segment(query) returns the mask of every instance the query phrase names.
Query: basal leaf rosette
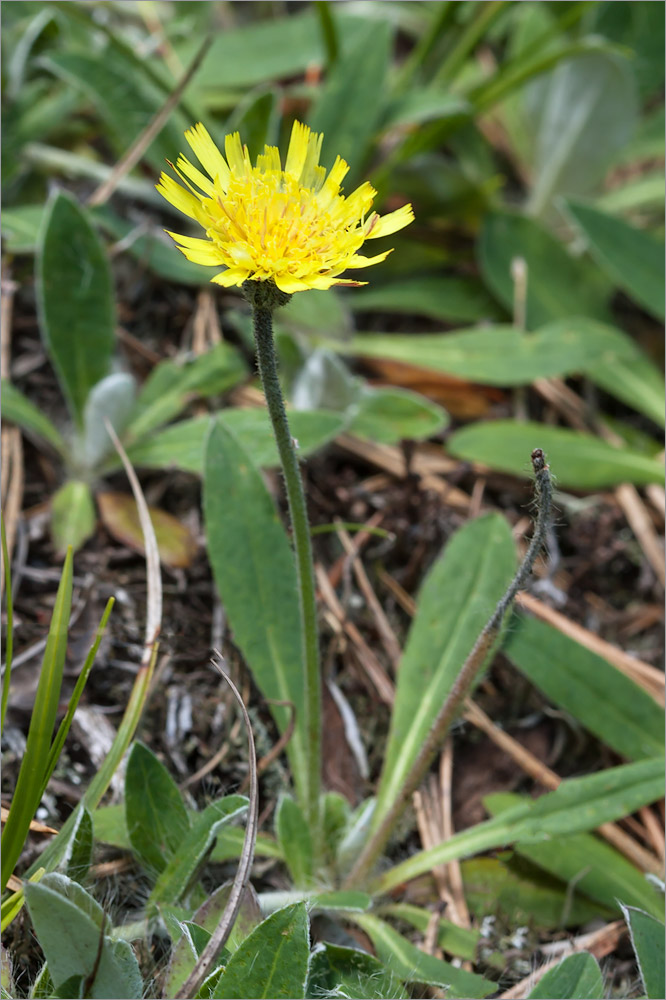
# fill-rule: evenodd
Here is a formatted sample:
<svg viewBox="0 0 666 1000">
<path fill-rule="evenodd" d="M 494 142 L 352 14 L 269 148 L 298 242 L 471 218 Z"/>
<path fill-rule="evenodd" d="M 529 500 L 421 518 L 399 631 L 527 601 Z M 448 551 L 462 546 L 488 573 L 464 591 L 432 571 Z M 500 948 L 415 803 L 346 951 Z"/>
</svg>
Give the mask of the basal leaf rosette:
<svg viewBox="0 0 666 1000">
<path fill-rule="evenodd" d="M 336 284 L 358 285 L 363 283 L 338 277 L 346 270 L 366 267 L 384 260 L 390 250 L 369 258 L 357 253 L 365 241 L 397 232 L 414 220 L 411 204 L 383 216 L 370 210 L 377 191 L 366 181 L 347 196 L 341 194 L 341 184 L 350 167 L 339 155 L 329 173 L 319 162 L 323 136 L 295 121 L 283 169 L 278 148 L 266 145 L 253 167 L 237 132 L 226 136 L 224 157 L 202 123 L 184 133 L 205 174 L 181 154 L 173 168 L 182 184 L 163 172 L 156 189 L 176 208 L 200 224 L 205 231 L 205 239 L 169 232 L 184 255 L 194 263 L 225 268 L 210 280 L 224 286 L 241 286 L 245 281 L 272 282 L 286 294 L 309 289 L 326 289 Z"/>
</svg>

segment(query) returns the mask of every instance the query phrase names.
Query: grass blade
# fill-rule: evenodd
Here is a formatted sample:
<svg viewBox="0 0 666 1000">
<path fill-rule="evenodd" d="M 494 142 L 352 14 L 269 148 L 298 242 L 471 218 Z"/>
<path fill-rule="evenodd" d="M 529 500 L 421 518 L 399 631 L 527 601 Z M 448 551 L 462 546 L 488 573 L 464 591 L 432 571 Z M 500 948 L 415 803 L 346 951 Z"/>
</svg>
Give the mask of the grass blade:
<svg viewBox="0 0 666 1000">
<path fill-rule="evenodd" d="M 12 661 L 13 657 L 13 600 L 11 578 L 11 570 L 6 535 L 4 516 L 0 512 L 0 532 L 5 581 L 7 628 L 5 644 L 5 668 L 0 709 L 0 732 L 3 732 L 9 693 Z"/>
<path fill-rule="evenodd" d="M 66 714 L 61 723 L 51 748 L 43 781 L 42 796 L 54 770 L 73 720 L 74 715 L 92 667 L 107 625 L 108 619 L 115 602 L 115 598 L 111 597 L 108 601 L 97 631 L 95 639 L 89 651 L 69 702 Z"/>
<path fill-rule="evenodd" d="M 23 848 L 30 824 L 42 796 L 43 778 L 46 771 L 61 689 L 67 642 L 68 625 L 71 609 L 73 570 L 73 557 L 71 547 L 67 553 L 55 602 L 24 754 L 8 818 L 2 836 L 1 884 L 4 889 Z"/>
</svg>

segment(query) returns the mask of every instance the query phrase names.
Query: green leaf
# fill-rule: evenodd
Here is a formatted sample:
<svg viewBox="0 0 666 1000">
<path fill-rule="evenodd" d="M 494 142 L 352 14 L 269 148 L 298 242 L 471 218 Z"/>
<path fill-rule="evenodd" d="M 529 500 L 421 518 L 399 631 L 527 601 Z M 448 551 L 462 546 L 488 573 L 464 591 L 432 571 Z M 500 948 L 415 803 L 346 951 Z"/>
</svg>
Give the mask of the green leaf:
<svg viewBox="0 0 666 1000">
<path fill-rule="evenodd" d="M 546 794 L 534 802 L 524 803 L 509 810 L 501 816 L 473 827 L 426 851 L 421 852 L 389 870 L 379 880 L 379 888 L 384 891 L 430 870 L 433 866 L 503 845 L 518 842 L 522 844 L 540 843 L 555 837 L 593 830 L 599 826 L 630 814 L 642 806 L 658 800 L 663 793 L 663 761 L 662 757 L 612 768 L 580 778 L 567 779 L 554 791 Z"/>
<path fill-rule="evenodd" d="M 151 875 L 160 874 L 178 851 L 190 827 L 188 814 L 177 786 L 165 767 L 151 751 L 140 742 L 136 742 L 129 756 L 125 779 L 125 802 L 126 824 L 132 849 Z"/>
<path fill-rule="evenodd" d="M 295 710 L 295 729 L 287 749 L 294 781 L 299 792 L 303 792 L 307 771 L 306 754 L 304 674 L 294 557 L 274 504 L 252 459 L 234 434 L 218 419 L 212 423 L 207 443 L 203 489 L 203 505 L 209 556 L 216 584 L 233 630 L 235 642 L 241 650 L 264 697 L 293 703 Z M 290 712 L 282 706 L 270 706 L 281 732 L 290 722 Z"/>
<path fill-rule="evenodd" d="M 297 76 L 305 71 L 310 64 L 322 65 L 325 57 L 324 47 L 314 10 L 307 10 L 288 17 L 272 17 L 267 20 L 257 20 L 217 34 L 197 74 L 195 82 L 199 91 L 215 93 L 224 88 L 239 91 L 265 81 L 278 81 L 284 78 Z M 178 46 L 176 50 L 183 65 L 187 65 L 194 56 L 200 43 L 192 38 Z"/>
<path fill-rule="evenodd" d="M 299 805 L 288 795 L 282 794 L 279 799 L 276 811 L 275 824 L 275 832 L 290 871 L 294 885 L 298 887 L 307 886 L 311 881 L 313 873 L 313 848 L 311 834 L 305 817 Z"/>
<path fill-rule="evenodd" d="M 125 220 L 110 210 L 107 205 L 92 211 L 93 217 L 101 229 L 116 241 L 120 242 L 127 241 L 124 252 L 137 261 L 140 267 L 149 269 L 152 273 L 170 282 L 181 284 L 198 286 L 208 284 L 216 272 L 214 268 L 197 264 L 186 259 L 182 253 L 174 251 L 173 240 L 164 234 L 162 230 L 152 226 L 144 233 L 147 223 L 139 225 Z M 175 156 L 175 151 L 183 146 L 181 137 L 178 145 L 172 152 L 171 156 Z M 162 165 L 165 170 L 167 166 L 165 161 Z"/>
<path fill-rule="evenodd" d="M 472 109 L 468 103 L 447 89 L 431 87 L 419 89 L 415 88 L 391 100 L 382 123 L 384 129 L 407 125 L 418 125 L 431 121 L 440 121 L 446 118 L 462 121 L 470 116 Z"/>
<path fill-rule="evenodd" d="M 507 212 L 495 212 L 486 216 L 478 244 L 479 264 L 488 287 L 510 311 L 513 307 L 514 284 L 511 274 L 511 263 L 516 258 L 524 259 L 527 266 L 527 295 L 526 314 L 527 328 L 532 329 L 555 319 L 579 315 L 604 320 L 610 319 L 606 303 L 610 292 L 593 265 L 583 259 L 575 259 L 544 229 L 531 219 Z"/>
<path fill-rule="evenodd" d="M 238 131 L 243 138 L 243 144 L 247 146 L 252 162 L 264 151 L 265 144 L 271 144 L 271 140 L 277 133 L 282 112 L 278 90 L 271 81 L 263 88 L 258 88 L 241 97 L 227 121 L 225 128 L 227 132 Z"/>
<path fill-rule="evenodd" d="M 401 314 L 426 316 L 434 320 L 449 322 L 474 322 L 490 319 L 497 319 L 500 311 L 495 302 L 478 281 L 447 275 L 427 275 L 422 277 L 407 277 L 389 284 L 357 289 L 347 297 L 348 305 L 356 312 L 376 311 Z"/>
<path fill-rule="evenodd" d="M 529 1000 L 589 1000 L 600 1000 L 606 995 L 598 962 L 589 952 L 570 955 L 543 976 L 537 985 L 528 995 Z"/>
<path fill-rule="evenodd" d="M 93 816 L 95 840 L 127 850 L 131 849 L 125 818 L 125 804 L 98 807 L 94 810 Z M 211 853 L 211 862 L 220 863 L 240 857 L 245 832 L 241 828 L 223 827 L 218 832 L 217 841 Z M 281 849 L 272 837 L 259 833 L 255 849 L 256 856 L 283 860 Z M 190 820 L 198 815 L 190 810 Z"/>
<path fill-rule="evenodd" d="M 658 1000 L 663 990 L 666 976 L 664 938 L 664 923 L 637 908 L 622 906 L 622 910 L 628 925 L 641 976 L 649 1000 Z"/>
<path fill-rule="evenodd" d="M 616 214 L 645 212 L 661 210 L 662 216 L 664 205 L 664 192 L 663 175 L 661 171 L 654 171 L 629 179 L 621 186 L 607 191 L 595 199 L 594 205 L 598 209 L 606 213 Z"/>
<path fill-rule="evenodd" d="M 632 69 L 638 83 L 640 94 L 643 100 L 663 91 L 665 67 L 664 66 L 662 41 L 664 34 L 664 9 L 662 5 L 656 4 L 637 5 L 630 3 L 624 4 L 605 3 L 590 9 L 590 25 L 594 31 L 606 38 L 630 49 L 632 58 Z"/>
<path fill-rule="evenodd" d="M 491 422 L 472 424 L 456 432 L 448 439 L 447 449 L 452 455 L 520 476 L 530 476 L 528 457 L 534 447 L 543 447 L 559 486 L 585 490 L 596 490 L 626 482 L 642 485 L 653 483 L 663 483 L 663 466 L 658 460 L 626 448 L 617 448 L 590 434 L 531 422 L 517 423 L 506 419 Z"/>
<path fill-rule="evenodd" d="M 371 907 L 373 900 L 369 894 L 361 891 L 349 890 L 331 891 L 317 893 L 309 898 L 314 911 L 365 912 Z"/>
<path fill-rule="evenodd" d="M 198 286 L 209 283 L 215 271 L 208 267 L 191 262 L 180 253 L 174 252 L 173 241 L 160 229 L 151 226 L 146 233 L 146 224 L 129 222 L 122 218 L 105 205 L 91 209 L 89 214 L 97 226 L 117 242 L 128 241 L 123 251 L 139 262 L 140 266 L 169 281 L 182 284 Z M 3 235 L 6 251 L 13 254 L 33 254 L 36 250 L 45 210 L 43 204 L 18 206 L 3 211 Z"/>
<path fill-rule="evenodd" d="M 663 907 L 653 887 L 639 870 L 613 847 L 596 835 L 584 832 L 560 837 L 551 843 L 521 843 L 515 846 L 515 853 L 560 880 L 563 885 L 574 885 L 577 892 L 616 911 L 621 900 L 637 905 L 653 913 L 662 911 Z M 508 793 L 497 793 L 484 797 L 484 805 L 492 816 L 496 816 L 527 801 L 524 797 Z M 566 899 L 561 901 L 571 912 L 584 901 L 574 898 L 572 907 L 568 908 Z M 480 865 L 485 858 L 468 864 Z M 565 921 L 560 910 L 560 921 Z M 577 922 L 585 922 L 588 917 Z"/>
<path fill-rule="evenodd" d="M 57 990 L 72 976 L 83 976 L 86 981 L 95 969 L 99 951 L 99 962 L 88 995 L 94 998 L 120 996 L 139 999 L 143 994 L 143 984 L 138 965 L 131 948 L 126 942 L 112 939 L 103 934 L 104 914 L 100 906 L 76 883 L 60 875 L 46 874 L 40 883 L 25 883 L 26 902 L 37 936 L 46 958 L 50 975 Z"/>
<path fill-rule="evenodd" d="M 665 319 L 664 300 L 664 278 L 665 260 L 664 243 L 654 238 L 647 233 L 630 225 L 625 221 L 582 202 L 568 200 L 564 203 L 567 213 L 588 242 L 590 252 L 600 266 L 619 287 L 651 313 L 661 319 Z"/>
<path fill-rule="evenodd" d="M 389 22 L 360 22 L 353 45 L 339 58 L 328 72 L 325 84 L 312 109 L 309 123 L 314 132 L 324 133 L 321 162 L 330 170 L 337 155 L 353 166 L 345 181 L 346 190 L 351 190 L 356 176 L 363 165 L 370 142 L 381 117 L 387 94 L 386 79 L 390 63 L 393 29 Z"/>
<path fill-rule="evenodd" d="M 6 252 L 10 254 L 34 253 L 38 243 L 38 239 L 44 213 L 44 207 L 42 203 L 17 206 L 13 208 L 4 208 L 3 213 L 3 238 Z"/>
<path fill-rule="evenodd" d="M 665 392 L 663 376 L 654 363 L 646 356 L 639 356 L 634 359 L 623 360 L 621 364 L 603 361 L 593 365 L 587 373 L 589 378 L 603 389 L 647 416 L 657 424 L 663 427 L 665 422 L 664 408 L 663 403 Z"/>
<path fill-rule="evenodd" d="M 50 748 L 48 761 L 43 778 L 42 796 L 55 769 L 71 726 L 98 651 L 104 637 L 107 624 L 116 599 L 112 597 L 107 602 L 106 606 L 69 700 L 66 711 L 59 726 Z M 88 804 L 84 798 L 79 806 L 71 813 L 66 825 L 62 827 L 59 836 L 63 835 L 63 842 L 68 838 L 75 837 L 77 829 L 82 820 L 82 813 L 86 813 Z M 69 849 L 65 849 L 63 857 L 67 857 Z"/>
<path fill-rule="evenodd" d="M 501 326 L 441 334 L 358 334 L 348 343 L 337 348 L 362 356 L 387 358 L 412 364 L 483 383 L 504 386 L 529 384 L 536 378 L 552 377 L 590 371 L 599 363 L 620 366 L 640 355 L 632 341 L 620 331 L 597 322 L 576 318 L 550 323 L 533 334 L 525 334 L 513 327 Z"/>
<path fill-rule="evenodd" d="M 192 933 L 195 926 L 201 928 L 210 935 L 217 925 L 228 903 L 231 886 L 230 882 L 219 887 L 206 902 L 201 905 L 187 924 L 189 933 L 184 933 L 175 943 L 169 963 L 164 990 L 167 997 L 175 996 L 184 983 L 195 966 L 198 953 L 192 946 Z M 262 920 L 261 910 L 254 890 L 249 883 L 245 888 L 239 912 L 226 945 L 228 951 L 232 953 Z"/>
<path fill-rule="evenodd" d="M 306 290 L 291 298 L 289 302 L 276 313 L 275 320 L 276 331 L 286 330 L 297 335 L 319 334 L 335 338 L 345 338 L 351 330 L 351 318 L 346 300 L 332 288 L 327 290 Z"/>
<path fill-rule="evenodd" d="M 302 366 L 300 362 L 291 387 L 291 402 L 296 410 L 327 410 L 347 414 L 354 413 L 363 390 L 361 380 L 352 374 L 347 365 L 333 352 L 325 348 L 319 348 L 310 353 Z"/>
<path fill-rule="evenodd" d="M 202 474 L 204 462 L 204 442 L 210 423 L 210 417 L 206 416 L 180 421 L 160 431 L 152 432 L 134 444 L 127 444 L 126 451 L 133 466 L 139 468 L 173 469 L 177 468 L 198 475 Z"/>
<path fill-rule="evenodd" d="M 610 913 L 607 909 L 571 891 L 561 881 L 537 869 L 525 871 L 526 865 L 517 863 L 513 857 L 508 865 L 495 858 L 482 857 L 461 862 L 461 867 L 466 899 L 470 911 L 479 923 L 488 915 L 496 916 L 500 914 L 514 926 L 529 924 L 544 929 L 560 929 L 564 927 L 577 927 L 592 920 L 610 917 Z M 560 839 L 557 845 L 558 850 L 565 840 Z"/>
<path fill-rule="evenodd" d="M 28 399 L 6 379 L 2 379 L 0 397 L 2 419 L 11 421 L 25 430 L 32 432 L 40 436 L 57 450 L 61 454 L 65 453 L 66 447 L 63 437 L 51 421 Z"/>
<path fill-rule="evenodd" d="M 204 467 L 204 443 L 211 421 L 208 416 L 179 422 L 126 448 L 128 455 L 135 466 L 153 468 L 179 468 L 201 475 Z M 237 437 L 240 444 L 249 454 L 256 467 L 276 467 L 279 461 L 268 416 L 264 410 L 227 408 L 219 412 L 215 418 Z M 345 428 L 346 420 L 345 415 L 321 411 L 289 411 L 289 420 L 292 433 L 298 442 L 299 452 L 304 457 L 321 448 Z"/>
<path fill-rule="evenodd" d="M 158 877 L 145 907 L 149 916 L 154 916 L 161 905 L 176 903 L 188 889 L 206 859 L 208 853 L 213 845 L 219 829 L 241 815 L 247 808 L 247 799 L 239 795 L 230 795 L 215 801 L 194 817 L 191 827 L 181 839 L 177 852 L 172 855 Z"/>
<path fill-rule="evenodd" d="M 140 58 L 132 56 L 118 45 L 110 44 L 105 50 L 102 59 L 93 53 L 81 51 L 64 51 L 52 52 L 42 60 L 42 66 L 84 93 L 91 99 L 107 128 L 106 133 L 111 140 L 117 153 L 125 153 L 163 105 L 169 93 L 168 88 L 159 86 L 145 71 Z M 144 158 L 156 171 L 165 168 L 167 159 L 173 159 L 183 146 L 183 133 L 191 123 L 180 110 L 176 109 L 172 113 L 144 154 Z"/>
<path fill-rule="evenodd" d="M 71 998 L 82 998 L 85 994 L 85 989 L 86 977 L 81 974 L 77 974 L 70 977 L 66 980 L 56 989 L 54 989 L 54 996 L 59 1000 L 71 1000 Z"/>
<path fill-rule="evenodd" d="M 94 836 L 92 816 L 84 806 L 77 816 L 76 823 L 63 859 L 63 865 L 66 875 L 71 879 L 77 882 L 83 882 L 87 875 L 92 860 Z"/>
<path fill-rule="evenodd" d="M 638 115 L 637 94 L 631 67 L 627 59 L 614 52 L 600 50 L 579 55 L 562 63 L 551 73 L 533 82 L 524 94 L 529 129 L 534 146 L 534 157 L 531 166 L 532 186 L 527 212 L 542 216 L 557 195 L 586 195 L 592 193 L 602 179 L 613 154 L 625 144 L 633 132 Z"/>
<path fill-rule="evenodd" d="M 263 917 L 258 897 L 252 885 L 248 883 L 245 887 L 238 914 L 227 942 L 226 947 L 229 952 L 235 951 L 242 942 L 261 922 Z M 207 901 L 200 906 L 193 917 L 193 921 L 212 934 L 228 902 L 233 882 L 229 882 L 219 887 Z"/>
<path fill-rule="evenodd" d="M 189 401 L 197 396 L 204 397 L 223 393 L 243 379 L 247 373 L 247 367 L 238 351 L 223 341 L 206 353 L 191 361 L 180 362 L 169 359 L 160 362 L 153 370 L 141 389 L 127 432 L 128 437 L 135 440 L 146 436 L 182 411 Z"/>
<path fill-rule="evenodd" d="M 478 930 L 461 927 L 446 919 L 441 918 L 438 925 L 437 942 L 440 948 L 444 951 L 467 960 L 475 961 L 477 957 L 477 949 L 481 936 Z M 390 916 L 409 924 L 425 936 L 432 918 L 432 911 L 408 903 L 398 903 L 383 905 L 379 914 Z"/>
<path fill-rule="evenodd" d="M 405 389 L 393 388 L 367 388 L 363 393 L 358 405 L 358 411 L 349 425 L 350 432 L 377 442 L 388 444 L 394 444 L 404 439 L 424 439 L 436 435 L 448 425 L 448 415 L 441 407 L 418 394 Z"/>
<path fill-rule="evenodd" d="M 350 997 L 364 997 L 376 1000 L 383 998 L 399 1000 L 408 996 L 402 987 L 399 980 L 377 959 L 366 952 L 333 944 L 324 941 L 312 955 L 309 968 L 308 980 L 305 996 L 310 997 L 343 996 Z"/>
<path fill-rule="evenodd" d="M 297 1000 L 304 997 L 310 948 L 309 939 L 308 920 L 305 903 L 299 902 L 278 910 L 261 923 L 241 944 L 231 957 L 212 995 L 216 998 L 239 998 L 247 1000 L 258 998 L 287 997 Z"/>
<path fill-rule="evenodd" d="M 55 988 L 50 977 L 47 963 L 44 963 L 38 973 L 36 978 L 32 984 L 30 992 L 31 1000 L 50 1000 L 55 992 Z"/>
<path fill-rule="evenodd" d="M 402 980 L 446 987 L 448 997 L 471 998 L 481 998 L 496 990 L 497 985 L 481 976 L 456 967 L 451 964 L 426 953 L 412 944 L 384 921 L 372 914 L 354 915 L 353 920 L 366 932 L 371 939 L 379 957 L 385 964 L 388 970 Z"/>
<path fill-rule="evenodd" d="M 52 615 L 24 753 L 9 814 L 2 831 L 2 853 L 1 884 L 3 891 L 22 851 L 29 828 L 43 793 L 43 780 L 49 758 L 49 754 L 60 697 L 68 637 L 67 633 L 71 609 L 73 570 L 71 548 L 65 559 Z"/>
<path fill-rule="evenodd" d="M 51 531 L 56 552 L 62 555 L 70 544 L 77 552 L 94 533 L 96 522 L 96 511 L 90 487 L 86 481 L 71 480 L 58 489 L 51 499 Z"/>
<path fill-rule="evenodd" d="M 399 671 L 395 703 L 373 821 L 375 830 L 392 805 L 440 708 L 483 627 L 490 617 L 510 580 L 515 567 L 515 548 L 507 521 L 498 514 L 491 514 L 469 522 L 451 538 L 425 580 L 419 597 L 417 614 L 412 625 Z"/>
<path fill-rule="evenodd" d="M 84 406 L 91 388 L 108 374 L 114 347 L 115 316 L 111 273 L 104 249 L 85 212 L 70 195 L 59 192 L 48 205 L 37 256 L 37 295 L 42 335 L 73 417 L 78 426 L 82 426 Z"/>
<path fill-rule="evenodd" d="M 134 406 L 136 394 L 136 382 L 130 374 L 122 372 L 115 372 L 103 379 L 92 388 L 87 398 L 84 410 L 84 427 L 80 449 L 80 458 L 88 469 L 94 469 L 109 452 L 115 449 L 106 427 L 106 420 L 110 423 L 118 436 L 121 436 Z"/>
<path fill-rule="evenodd" d="M 339 844 L 343 836 L 350 819 L 351 810 L 349 802 L 346 797 L 337 792 L 325 792 L 322 798 L 322 830 L 323 840 L 326 852 L 331 859 L 335 858 Z"/>
<path fill-rule="evenodd" d="M 664 750 L 663 712 L 651 696 L 620 671 L 602 658 L 547 624 L 530 617 L 514 616 L 508 630 L 504 651 L 516 666 L 558 707 L 563 708 L 620 755 L 632 760 L 656 756 Z"/>
</svg>

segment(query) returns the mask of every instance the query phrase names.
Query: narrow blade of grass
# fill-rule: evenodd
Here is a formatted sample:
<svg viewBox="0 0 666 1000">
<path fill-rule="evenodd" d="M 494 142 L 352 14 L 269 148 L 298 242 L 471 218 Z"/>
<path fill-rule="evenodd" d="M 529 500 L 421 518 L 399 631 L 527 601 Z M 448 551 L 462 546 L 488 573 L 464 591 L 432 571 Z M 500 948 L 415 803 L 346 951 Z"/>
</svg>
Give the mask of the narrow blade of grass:
<svg viewBox="0 0 666 1000">
<path fill-rule="evenodd" d="M 43 794 L 61 753 L 64 743 L 93 664 L 107 625 L 108 619 L 116 599 L 112 597 L 108 601 L 97 631 L 95 639 L 89 651 L 69 702 L 66 714 L 61 723 L 51 748 L 42 787 Z"/>
<path fill-rule="evenodd" d="M 30 824 L 42 796 L 43 780 L 47 765 L 61 688 L 67 642 L 68 625 L 71 609 L 73 570 L 73 557 L 71 546 L 67 553 L 55 602 L 24 754 L 8 818 L 2 834 L 1 884 L 4 889 L 23 848 Z"/>
<path fill-rule="evenodd" d="M 13 653 L 13 599 L 12 594 L 11 571 L 6 535 L 4 517 L 0 512 L 0 532 L 5 582 L 7 629 L 5 644 L 5 672 L 3 682 L 0 710 L 0 732 L 4 731 L 4 723 L 8 701 Z"/>
</svg>

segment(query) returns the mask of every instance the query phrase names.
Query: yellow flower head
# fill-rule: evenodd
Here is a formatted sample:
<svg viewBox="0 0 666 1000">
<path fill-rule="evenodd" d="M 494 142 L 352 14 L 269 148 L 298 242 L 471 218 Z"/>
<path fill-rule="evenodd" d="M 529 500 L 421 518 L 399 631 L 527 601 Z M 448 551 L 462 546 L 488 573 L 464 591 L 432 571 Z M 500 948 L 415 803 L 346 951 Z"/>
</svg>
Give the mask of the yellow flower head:
<svg viewBox="0 0 666 1000">
<path fill-rule="evenodd" d="M 365 267 L 383 260 L 390 251 L 368 258 L 356 253 L 365 240 L 397 232 L 415 218 L 410 204 L 382 217 L 369 211 L 376 192 L 367 181 L 346 197 L 341 194 L 341 183 L 350 167 L 338 156 L 329 174 L 319 163 L 322 137 L 295 121 L 283 170 L 278 149 L 267 145 L 253 167 L 238 133 L 225 136 L 225 159 L 202 124 L 195 125 L 184 135 L 207 174 L 203 173 L 181 154 L 174 168 L 185 187 L 163 172 L 156 189 L 174 206 L 200 224 L 206 233 L 206 240 L 169 232 L 187 259 L 200 264 L 226 268 L 210 280 L 224 286 L 240 285 L 247 281 L 273 281 L 281 291 L 289 294 L 306 289 L 326 289 L 335 284 L 357 285 L 362 283 L 337 277 L 346 269 Z"/>
</svg>

